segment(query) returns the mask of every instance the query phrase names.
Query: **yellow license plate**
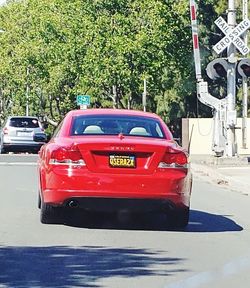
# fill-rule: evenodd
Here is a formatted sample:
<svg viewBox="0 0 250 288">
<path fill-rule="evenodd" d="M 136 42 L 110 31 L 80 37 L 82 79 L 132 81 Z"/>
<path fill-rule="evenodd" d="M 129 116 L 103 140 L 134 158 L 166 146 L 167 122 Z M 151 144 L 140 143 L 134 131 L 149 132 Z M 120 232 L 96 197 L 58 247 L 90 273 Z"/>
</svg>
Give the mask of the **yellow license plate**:
<svg viewBox="0 0 250 288">
<path fill-rule="evenodd" d="M 109 164 L 111 167 L 118 168 L 135 168 L 136 166 L 136 159 L 134 155 L 109 155 Z"/>
</svg>

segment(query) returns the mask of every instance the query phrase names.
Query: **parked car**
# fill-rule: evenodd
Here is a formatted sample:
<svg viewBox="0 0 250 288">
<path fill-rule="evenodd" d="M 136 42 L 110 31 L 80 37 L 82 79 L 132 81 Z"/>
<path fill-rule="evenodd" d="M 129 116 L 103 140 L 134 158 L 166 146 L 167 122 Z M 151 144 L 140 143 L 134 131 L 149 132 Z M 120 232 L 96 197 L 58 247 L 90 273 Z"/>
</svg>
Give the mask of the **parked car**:
<svg viewBox="0 0 250 288">
<path fill-rule="evenodd" d="M 10 116 L 4 124 L 1 130 L 0 139 L 0 153 L 15 152 L 33 152 L 37 153 L 42 145 L 46 143 L 46 135 L 42 126 L 40 122 L 37 117 L 19 116 Z M 36 139 L 33 138 L 36 137 Z"/>
<path fill-rule="evenodd" d="M 188 224 L 192 179 L 187 152 L 174 141 L 171 133 L 166 124 L 155 114 L 139 111 L 112 109 L 91 109 L 87 110 L 77 110 L 69 112 L 58 127 L 50 141 L 42 147 L 39 153 L 38 167 L 39 177 L 39 208 L 41 208 L 41 223 L 59 223 L 63 211 L 67 211 L 66 207 L 97 211 L 119 212 L 121 210 L 127 210 L 140 212 L 156 211 L 166 213 L 168 217 L 167 225 L 175 226 L 181 228 Z"/>
</svg>

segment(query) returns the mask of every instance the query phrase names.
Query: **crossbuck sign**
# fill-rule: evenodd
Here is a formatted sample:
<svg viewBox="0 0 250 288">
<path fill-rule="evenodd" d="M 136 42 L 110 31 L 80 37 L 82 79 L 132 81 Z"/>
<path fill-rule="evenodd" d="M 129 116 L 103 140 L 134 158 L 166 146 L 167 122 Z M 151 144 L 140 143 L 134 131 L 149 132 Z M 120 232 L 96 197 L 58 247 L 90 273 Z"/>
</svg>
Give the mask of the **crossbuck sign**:
<svg viewBox="0 0 250 288">
<path fill-rule="evenodd" d="M 213 48 L 216 53 L 219 54 L 223 51 L 231 44 L 233 44 L 238 50 L 242 55 L 244 55 L 248 54 L 250 50 L 249 49 L 240 36 L 241 35 L 250 28 L 250 21 L 249 19 L 245 19 L 234 28 L 232 29 L 222 17 L 219 17 L 215 22 L 215 23 L 220 30 L 225 34 L 225 37 L 218 42 Z"/>
</svg>

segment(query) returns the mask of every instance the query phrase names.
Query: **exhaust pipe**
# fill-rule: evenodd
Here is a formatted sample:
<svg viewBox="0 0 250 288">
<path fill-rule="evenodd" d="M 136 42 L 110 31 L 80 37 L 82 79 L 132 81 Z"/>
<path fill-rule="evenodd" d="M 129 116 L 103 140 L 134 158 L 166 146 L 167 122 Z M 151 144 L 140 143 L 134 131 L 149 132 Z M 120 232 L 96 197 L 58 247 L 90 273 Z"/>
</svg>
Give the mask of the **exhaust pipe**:
<svg viewBox="0 0 250 288">
<path fill-rule="evenodd" d="M 68 204 L 69 207 L 72 208 L 77 208 L 78 206 L 78 202 L 75 200 L 71 200 Z"/>
</svg>

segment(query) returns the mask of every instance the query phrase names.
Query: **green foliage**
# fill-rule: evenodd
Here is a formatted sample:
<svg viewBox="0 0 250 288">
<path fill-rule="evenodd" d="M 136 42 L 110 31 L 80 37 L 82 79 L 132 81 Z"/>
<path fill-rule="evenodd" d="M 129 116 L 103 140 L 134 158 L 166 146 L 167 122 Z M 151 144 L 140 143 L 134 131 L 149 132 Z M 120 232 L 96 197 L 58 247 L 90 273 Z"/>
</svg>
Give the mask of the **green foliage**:
<svg viewBox="0 0 250 288">
<path fill-rule="evenodd" d="M 142 109 L 143 80 L 147 79 L 147 109 L 158 113 L 167 121 L 173 121 L 178 118 L 191 116 L 196 114 L 196 89 L 195 84 L 189 9 L 189 1 L 161 0 L 64 0 L 29 0 L 17 1 L 11 0 L 9 4 L 0 8 L 0 19 L 2 27 L 6 32 L 0 35 L 0 95 L 1 119 L 5 118 L 9 114 L 25 114 L 27 98 L 29 102 L 30 115 L 46 116 L 55 121 L 59 121 L 67 111 L 77 108 L 76 103 L 76 96 L 80 94 L 87 94 L 91 96 L 91 107 L 113 107 Z M 201 38 L 202 59 L 211 54 L 211 46 L 215 39 L 212 33 L 206 31 L 213 31 L 213 21 L 217 16 L 215 8 L 221 13 L 225 1 L 206 0 L 198 1 Z M 114 97 L 114 88 L 117 97 Z"/>
</svg>

